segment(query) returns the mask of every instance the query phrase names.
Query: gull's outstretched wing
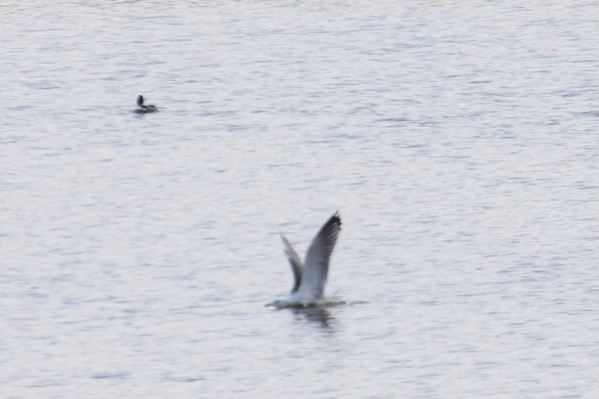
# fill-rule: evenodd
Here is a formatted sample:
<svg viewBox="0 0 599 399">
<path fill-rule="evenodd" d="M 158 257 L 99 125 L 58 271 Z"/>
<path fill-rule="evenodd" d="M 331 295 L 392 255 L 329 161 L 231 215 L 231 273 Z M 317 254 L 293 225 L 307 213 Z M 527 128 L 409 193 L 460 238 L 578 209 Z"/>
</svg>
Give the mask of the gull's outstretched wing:
<svg viewBox="0 0 599 399">
<path fill-rule="evenodd" d="M 341 227 L 341 220 L 339 214 L 335 213 L 324 225 L 313 240 L 306 254 L 299 290 L 302 295 L 307 295 L 316 298 L 322 298 L 327 279 L 330 258 L 337 240 Z"/>
<path fill-rule="evenodd" d="M 285 252 L 288 258 L 289 262 L 291 266 L 294 277 L 294 284 L 291 293 L 295 293 L 299 288 L 302 279 L 303 267 L 302 261 L 292 246 L 286 238 L 281 234 L 280 235 L 282 240 L 285 247 Z"/>
</svg>

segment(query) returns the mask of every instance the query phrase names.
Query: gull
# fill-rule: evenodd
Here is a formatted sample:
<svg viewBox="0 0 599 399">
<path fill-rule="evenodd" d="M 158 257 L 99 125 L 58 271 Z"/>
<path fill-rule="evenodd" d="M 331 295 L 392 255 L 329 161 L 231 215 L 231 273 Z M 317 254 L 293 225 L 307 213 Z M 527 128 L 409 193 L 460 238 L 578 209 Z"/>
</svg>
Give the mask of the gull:
<svg viewBox="0 0 599 399">
<path fill-rule="evenodd" d="M 323 304 L 324 292 L 328 274 L 330 258 L 337 240 L 341 227 L 341 221 L 340 216 L 337 211 L 326 222 L 312 241 L 307 251 L 303 262 L 288 240 L 281 233 L 280 235 L 284 246 L 284 250 L 292 269 L 294 280 L 294 284 L 288 297 L 284 300 L 278 300 L 270 304 L 276 307 L 297 307 L 314 306 L 319 304 Z"/>
</svg>

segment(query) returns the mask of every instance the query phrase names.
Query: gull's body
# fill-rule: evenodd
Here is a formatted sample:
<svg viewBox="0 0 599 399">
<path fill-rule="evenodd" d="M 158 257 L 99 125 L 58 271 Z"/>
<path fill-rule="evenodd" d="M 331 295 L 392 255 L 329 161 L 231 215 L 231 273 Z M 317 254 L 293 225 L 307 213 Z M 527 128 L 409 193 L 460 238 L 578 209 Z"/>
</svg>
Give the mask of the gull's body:
<svg viewBox="0 0 599 399">
<path fill-rule="evenodd" d="M 341 225 L 341 220 L 339 214 L 335 212 L 323 226 L 312 241 L 307 251 L 303 262 L 288 240 L 281 233 L 281 238 L 283 242 L 285 251 L 293 272 L 294 280 L 294 285 L 287 299 L 273 302 L 274 307 L 306 306 L 317 305 L 324 302 L 324 292 L 327 280 L 330 259 L 340 231 Z"/>
</svg>

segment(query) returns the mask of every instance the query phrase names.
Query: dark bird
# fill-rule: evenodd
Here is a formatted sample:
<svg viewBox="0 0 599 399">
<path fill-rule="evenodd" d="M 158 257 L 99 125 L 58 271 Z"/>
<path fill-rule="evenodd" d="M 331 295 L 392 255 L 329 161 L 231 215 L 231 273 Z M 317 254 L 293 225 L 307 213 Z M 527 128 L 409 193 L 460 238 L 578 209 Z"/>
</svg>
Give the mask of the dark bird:
<svg viewBox="0 0 599 399">
<path fill-rule="evenodd" d="M 158 112 L 158 108 L 154 105 L 144 105 L 144 97 L 140 94 L 137 98 L 137 102 L 138 108 L 133 111 L 139 114 L 144 114 L 149 113 Z"/>
</svg>

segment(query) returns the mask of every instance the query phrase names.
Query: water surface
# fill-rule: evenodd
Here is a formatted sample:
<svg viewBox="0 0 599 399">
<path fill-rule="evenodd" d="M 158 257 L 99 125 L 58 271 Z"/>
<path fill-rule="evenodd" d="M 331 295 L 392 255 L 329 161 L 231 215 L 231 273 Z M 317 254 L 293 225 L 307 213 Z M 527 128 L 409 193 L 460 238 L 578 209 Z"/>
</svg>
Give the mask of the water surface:
<svg viewBox="0 0 599 399">
<path fill-rule="evenodd" d="M 471 3 L 452 2 L 212 1 L 32 2 L 2 4 L 0 148 L 0 395 L 4 398 L 227 398 L 589 398 L 599 392 L 598 166 L 598 5 L 591 2 Z M 344 227 L 333 257 L 327 293 L 364 304 L 323 309 L 274 310 L 263 305 L 288 293 L 293 280 L 277 234 L 281 230 L 302 253 L 324 221 L 339 209 Z M 132 113 L 138 93 L 161 110 L 143 117 Z"/>
</svg>

